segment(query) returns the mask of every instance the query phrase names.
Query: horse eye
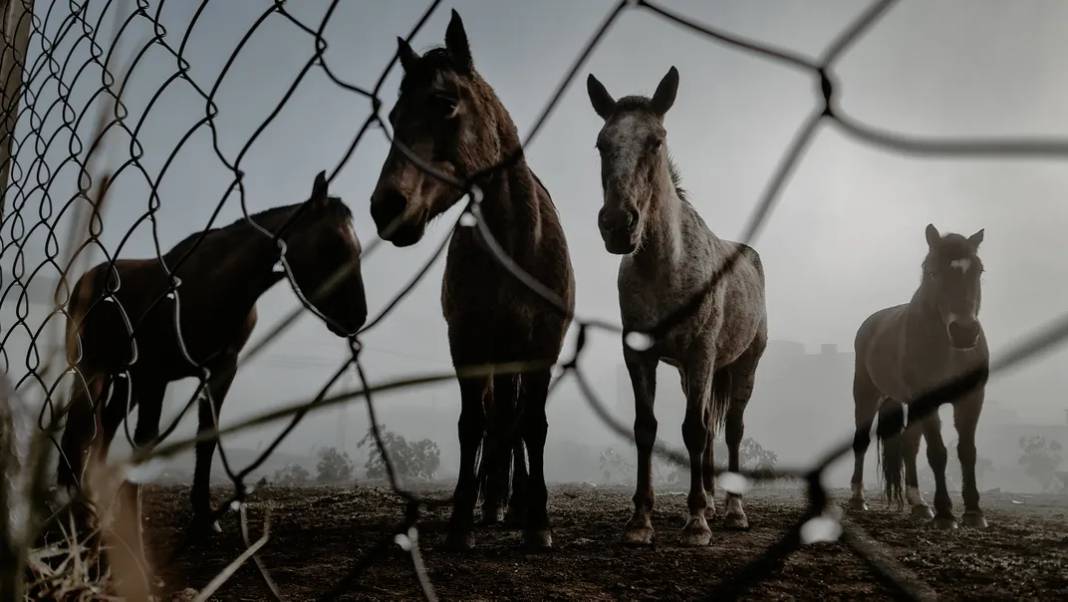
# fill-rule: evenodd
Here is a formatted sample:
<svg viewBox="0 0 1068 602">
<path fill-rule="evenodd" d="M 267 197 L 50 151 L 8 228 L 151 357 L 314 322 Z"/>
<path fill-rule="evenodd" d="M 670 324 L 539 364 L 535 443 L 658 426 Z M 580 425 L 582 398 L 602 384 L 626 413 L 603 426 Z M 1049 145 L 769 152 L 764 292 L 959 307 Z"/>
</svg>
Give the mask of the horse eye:
<svg viewBox="0 0 1068 602">
<path fill-rule="evenodd" d="M 654 152 L 660 149 L 662 143 L 660 139 L 654 137 L 649 140 L 647 144 L 648 148 L 650 152 Z"/>
<path fill-rule="evenodd" d="M 455 97 L 443 94 L 439 94 L 431 96 L 431 104 L 435 113 L 439 116 L 446 119 L 451 119 L 457 116 L 457 111 L 459 99 Z"/>
</svg>

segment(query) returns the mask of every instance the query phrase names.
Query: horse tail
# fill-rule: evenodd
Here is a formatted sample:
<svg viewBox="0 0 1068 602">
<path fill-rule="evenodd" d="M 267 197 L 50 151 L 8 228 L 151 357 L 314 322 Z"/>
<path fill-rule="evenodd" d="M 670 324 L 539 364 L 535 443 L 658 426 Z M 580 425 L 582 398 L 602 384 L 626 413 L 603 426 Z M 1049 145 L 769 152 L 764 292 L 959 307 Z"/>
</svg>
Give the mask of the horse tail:
<svg viewBox="0 0 1068 602">
<path fill-rule="evenodd" d="M 730 371 L 724 369 L 716 371 L 713 378 L 709 418 L 709 423 L 710 427 L 715 434 L 725 422 L 727 412 L 731 402 L 732 380 Z"/>
<path fill-rule="evenodd" d="M 902 476 L 904 465 L 903 432 L 905 427 L 904 412 L 904 406 L 898 401 L 886 398 L 879 410 L 877 430 L 878 441 L 881 448 L 882 468 L 885 484 L 885 493 L 888 501 L 896 501 L 899 505 L 903 505 L 904 501 L 903 495 Z"/>
</svg>

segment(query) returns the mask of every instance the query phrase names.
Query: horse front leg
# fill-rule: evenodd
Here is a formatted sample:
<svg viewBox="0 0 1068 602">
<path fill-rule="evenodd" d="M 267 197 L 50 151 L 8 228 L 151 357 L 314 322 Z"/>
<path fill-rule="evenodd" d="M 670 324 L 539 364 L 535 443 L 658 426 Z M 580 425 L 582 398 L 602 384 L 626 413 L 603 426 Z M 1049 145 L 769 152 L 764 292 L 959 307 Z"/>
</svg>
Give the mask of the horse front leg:
<svg viewBox="0 0 1068 602">
<path fill-rule="evenodd" d="M 633 498 L 634 514 L 625 527 L 624 539 L 627 543 L 641 545 L 653 544 L 654 532 L 651 519 L 654 503 L 654 495 L 651 471 L 651 458 L 657 432 L 657 422 L 654 411 L 657 358 L 649 353 L 636 351 L 624 346 L 625 361 L 631 380 L 634 397 L 635 411 L 634 434 L 637 451 L 637 471 L 636 488 Z"/>
<path fill-rule="evenodd" d="M 231 385 L 237 369 L 237 354 L 232 354 L 214 363 L 211 369 L 211 374 L 206 386 L 206 395 L 199 400 L 198 415 L 198 437 L 218 428 L 221 407 Z M 194 525 L 205 526 L 212 513 L 210 493 L 210 479 L 213 456 L 218 442 L 218 437 L 213 437 L 197 443 L 193 485 L 190 493 L 194 516 Z M 210 525 L 216 531 L 220 530 L 217 521 Z"/>
<path fill-rule="evenodd" d="M 931 415 L 923 419 L 924 437 L 927 445 L 927 457 L 936 481 L 935 506 L 935 516 L 932 522 L 933 526 L 940 529 L 954 529 L 958 526 L 952 511 L 952 502 L 949 496 L 946 482 L 945 471 L 947 463 L 947 450 L 944 444 L 941 433 L 941 421 L 937 413 L 932 413 Z"/>
<path fill-rule="evenodd" d="M 711 533 L 706 517 L 708 502 L 704 486 L 704 467 L 705 447 L 709 439 L 711 410 L 711 399 L 713 367 L 709 358 L 700 358 L 696 361 L 688 362 L 686 369 L 686 389 L 687 405 L 685 417 L 682 427 L 682 434 L 688 452 L 690 465 L 690 489 L 688 497 L 689 518 L 683 529 L 683 545 L 706 546 L 711 541 Z"/>
<path fill-rule="evenodd" d="M 484 435 L 485 425 L 484 397 L 487 393 L 490 381 L 487 377 L 459 378 L 462 404 L 458 427 L 460 447 L 460 467 L 453 499 L 453 509 L 446 541 L 448 547 L 458 550 L 469 550 L 475 544 L 472 532 L 474 508 L 477 500 L 478 486 L 478 478 L 476 472 L 476 457 Z"/>
<path fill-rule="evenodd" d="M 975 466 L 977 459 L 975 436 L 977 425 L 983 402 L 983 392 L 982 389 L 954 405 L 954 421 L 958 436 L 957 452 L 962 474 L 962 492 L 965 509 L 962 519 L 964 526 L 982 528 L 987 527 L 987 522 L 979 504 L 979 495 L 975 475 Z"/>
</svg>

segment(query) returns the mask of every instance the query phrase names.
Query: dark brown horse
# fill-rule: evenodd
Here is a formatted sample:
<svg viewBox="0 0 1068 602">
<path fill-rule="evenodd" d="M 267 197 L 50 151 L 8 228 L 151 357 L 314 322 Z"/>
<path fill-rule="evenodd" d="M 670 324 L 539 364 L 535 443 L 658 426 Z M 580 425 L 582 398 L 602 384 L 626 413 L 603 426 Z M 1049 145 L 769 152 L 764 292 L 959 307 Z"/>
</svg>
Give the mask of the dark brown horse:
<svg viewBox="0 0 1068 602">
<path fill-rule="evenodd" d="M 587 81 L 588 93 L 594 109 L 605 121 L 595 144 L 600 154 L 604 203 L 597 222 L 607 251 L 622 256 L 617 278 L 623 328 L 629 332 L 647 332 L 697 295 L 704 295 L 691 313 L 647 349 L 636 349 L 624 343 L 624 358 L 631 379 L 635 400 L 634 434 L 639 456 L 633 515 L 624 532 L 627 543 L 650 544 L 655 536 L 651 520 L 654 498 L 651 476 L 651 457 L 658 423 L 653 412 L 657 363 L 663 361 L 678 368 L 687 402 L 682 431 L 690 462 L 689 518 L 682 533 L 686 545 L 707 545 L 712 538 L 707 519 L 715 516 L 713 450 L 714 430 L 724 423 L 730 471 L 740 470 L 739 450 L 744 431 L 743 414 L 753 391 L 757 366 L 766 346 L 767 336 L 763 267 L 756 251 L 743 244 L 720 239 L 712 233 L 680 188 L 678 175 L 668 155 L 664 116 L 674 103 L 679 82 L 679 73 L 673 66 L 660 82 L 652 97 L 628 96 L 615 100 L 591 73 Z M 727 494 L 725 525 L 732 528 L 749 527 L 740 495 Z M 722 277 L 716 276 L 734 255 L 739 258 Z M 706 286 L 717 279 L 710 291 Z"/>
<path fill-rule="evenodd" d="M 525 162 L 515 125 L 494 92 L 475 69 L 461 18 L 454 11 L 445 36 L 446 46 L 418 56 L 405 41 L 399 39 L 399 56 L 405 72 L 398 101 L 389 115 L 396 136 L 371 200 L 371 211 L 381 236 L 401 247 L 419 242 L 428 221 L 457 202 L 462 192 L 421 169 L 398 147 L 399 143 L 439 172 L 463 181 L 472 176 L 484 195 L 480 204 L 484 222 L 507 254 L 521 267 L 564 300 L 570 313 L 574 292 L 573 276 L 564 235 L 551 197 Z M 475 228 L 459 228 L 451 237 L 441 298 L 455 367 L 507 362 L 556 362 L 570 319 L 529 290 L 497 263 Z M 483 511 L 495 513 L 505 487 L 491 484 L 507 473 L 508 452 L 516 443 L 507 439 L 518 412 L 519 429 L 529 457 L 524 544 L 541 549 L 552 546 L 542 457 L 547 429 L 545 405 L 551 370 L 545 369 L 475 378 L 459 378 L 462 400 L 459 430 L 461 457 L 448 542 L 452 547 L 467 548 L 474 544 L 471 532 L 477 493 L 476 458 L 485 432 L 484 461 L 490 482 Z M 479 172 L 514 157 L 504 168 Z"/>
<path fill-rule="evenodd" d="M 888 498 L 902 503 L 901 471 L 905 470 L 905 496 L 914 517 L 926 519 L 933 515 L 919 492 L 916 463 L 921 433 L 927 442 L 927 457 L 936 479 L 934 526 L 951 529 L 957 526 L 946 484 L 947 451 L 941 436 L 941 421 L 936 411 L 917 420 L 910 415 L 906 430 L 904 404 L 954 379 L 978 370 L 984 374 L 989 362 L 987 343 L 978 318 L 981 297 L 980 278 L 984 268 L 976 252 L 983 238 L 983 229 L 968 237 L 953 233 L 942 236 L 932 224 L 925 229 L 929 251 L 923 263 L 923 280 L 909 303 L 880 310 L 864 321 L 857 333 L 854 395 L 857 430 L 854 441 L 855 467 L 853 474 L 851 508 L 866 510 L 863 489 L 864 456 L 870 441 L 871 422 L 878 411 L 877 433 L 883 445 L 883 472 Z M 987 523 L 980 508 L 975 475 L 976 450 L 975 433 L 984 398 L 984 382 L 957 399 L 944 400 L 953 402 L 954 422 L 959 438 L 957 453 L 961 464 L 965 510 L 962 521 L 966 526 L 985 527 Z"/>
<path fill-rule="evenodd" d="M 210 231 L 182 264 L 178 264 L 202 234 L 191 235 L 158 259 L 116 260 L 112 270 L 106 262 L 87 271 L 74 286 L 68 310 L 67 345 L 69 359 L 85 379 L 76 384 L 69 406 L 59 467 L 59 484 L 69 487 L 81 483 L 88 453 L 95 453 L 102 460 L 119 425 L 135 405 L 140 409 L 133 440 L 139 446 L 153 446 L 158 438 L 162 403 L 168 382 L 187 377 L 207 378 L 206 396 L 200 400 L 198 433 L 215 428 L 219 411 L 236 372 L 238 355 L 256 325 L 256 299 L 286 275 L 279 264 L 280 249 L 272 234 L 278 234 L 285 247 L 285 260 L 299 288 L 339 337 L 353 335 L 365 321 L 367 312 L 360 268 L 361 247 L 352 227 L 350 211 L 339 198 L 328 196 L 324 173 L 319 173 L 308 201 L 265 211 Z M 216 440 L 198 443 L 191 499 L 198 520 L 210 515 L 209 477 Z M 171 282 L 163 266 L 178 266 L 174 274 L 181 281 L 176 295 L 166 293 Z"/>
</svg>

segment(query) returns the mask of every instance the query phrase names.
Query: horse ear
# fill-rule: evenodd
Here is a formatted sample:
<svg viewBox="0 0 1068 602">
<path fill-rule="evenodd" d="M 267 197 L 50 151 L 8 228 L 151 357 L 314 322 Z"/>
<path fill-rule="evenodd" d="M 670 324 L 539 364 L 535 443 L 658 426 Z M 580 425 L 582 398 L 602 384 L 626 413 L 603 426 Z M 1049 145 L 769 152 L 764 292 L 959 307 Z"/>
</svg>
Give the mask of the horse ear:
<svg viewBox="0 0 1068 602">
<path fill-rule="evenodd" d="M 446 30 L 445 39 L 446 48 L 450 55 L 457 69 L 464 73 L 470 73 L 473 69 L 473 62 L 466 33 L 461 18 L 455 9 L 452 9 L 451 18 Z"/>
<path fill-rule="evenodd" d="M 658 85 L 651 102 L 653 110 L 660 115 L 664 115 L 672 106 L 675 100 L 679 81 L 679 73 L 673 65 Z"/>
<path fill-rule="evenodd" d="M 983 240 L 984 236 L 984 229 L 981 229 L 975 233 L 968 238 L 969 241 L 976 249 Z"/>
<path fill-rule="evenodd" d="M 591 73 L 587 79 L 587 91 L 593 107 L 599 116 L 607 120 L 614 111 L 616 103 L 612 97 L 600 81 Z"/>
<path fill-rule="evenodd" d="M 309 203 L 316 204 L 321 204 L 326 202 L 327 198 L 327 191 L 326 172 L 321 170 L 317 175 L 314 181 L 311 195 L 309 199 Z"/>
<path fill-rule="evenodd" d="M 927 241 L 929 246 L 933 247 L 938 244 L 941 240 L 941 236 L 939 232 L 936 227 L 932 224 L 928 224 L 925 232 Z"/>
<path fill-rule="evenodd" d="M 408 42 L 404 38 L 397 36 L 398 49 L 397 52 L 401 65 L 405 72 L 409 72 L 413 69 L 419 58 L 418 54 L 414 51 Z"/>
</svg>

